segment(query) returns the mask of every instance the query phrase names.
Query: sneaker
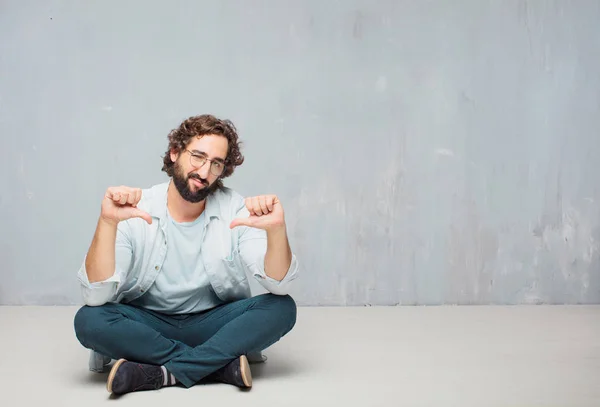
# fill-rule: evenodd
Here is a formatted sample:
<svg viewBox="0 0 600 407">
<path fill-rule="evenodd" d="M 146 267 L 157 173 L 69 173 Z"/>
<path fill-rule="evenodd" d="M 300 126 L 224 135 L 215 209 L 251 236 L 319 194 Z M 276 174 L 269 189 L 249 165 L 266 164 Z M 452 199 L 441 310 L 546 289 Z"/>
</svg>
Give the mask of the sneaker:
<svg viewBox="0 0 600 407">
<path fill-rule="evenodd" d="M 234 385 L 241 388 L 252 388 L 252 377 L 250 367 L 246 356 L 242 355 L 209 376 L 210 379 L 225 383 Z"/>
<path fill-rule="evenodd" d="M 116 394 L 123 394 L 135 391 L 146 390 L 155 390 L 163 387 L 164 378 L 163 369 L 159 366 L 136 363 L 127 361 L 124 359 L 119 359 L 114 365 L 111 370 L 107 382 L 107 388 L 108 392 Z"/>
</svg>

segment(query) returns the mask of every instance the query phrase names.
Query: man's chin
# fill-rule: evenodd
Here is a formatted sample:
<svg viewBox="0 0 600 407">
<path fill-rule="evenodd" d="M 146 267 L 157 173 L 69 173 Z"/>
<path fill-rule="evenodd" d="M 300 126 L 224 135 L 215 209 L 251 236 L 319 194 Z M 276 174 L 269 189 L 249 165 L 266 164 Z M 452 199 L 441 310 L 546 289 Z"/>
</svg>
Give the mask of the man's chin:
<svg viewBox="0 0 600 407">
<path fill-rule="evenodd" d="M 197 203 L 207 198 L 212 192 L 209 186 L 204 185 L 200 186 L 196 185 L 193 181 L 190 181 L 190 185 L 191 184 L 182 196 L 186 201 L 193 203 Z"/>
<path fill-rule="evenodd" d="M 198 203 L 207 198 L 206 194 L 201 194 L 192 192 L 192 193 L 187 194 L 182 196 L 183 199 L 191 203 Z"/>
</svg>

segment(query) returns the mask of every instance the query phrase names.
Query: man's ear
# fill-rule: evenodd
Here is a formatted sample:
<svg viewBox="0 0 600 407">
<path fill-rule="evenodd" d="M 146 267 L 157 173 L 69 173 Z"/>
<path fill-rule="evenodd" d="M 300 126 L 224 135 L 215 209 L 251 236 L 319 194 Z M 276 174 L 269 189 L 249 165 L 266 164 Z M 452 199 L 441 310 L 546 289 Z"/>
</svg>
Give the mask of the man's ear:
<svg viewBox="0 0 600 407">
<path fill-rule="evenodd" d="M 179 155 L 179 152 L 175 149 L 171 149 L 170 154 L 171 161 L 174 163 L 178 159 Z"/>
</svg>

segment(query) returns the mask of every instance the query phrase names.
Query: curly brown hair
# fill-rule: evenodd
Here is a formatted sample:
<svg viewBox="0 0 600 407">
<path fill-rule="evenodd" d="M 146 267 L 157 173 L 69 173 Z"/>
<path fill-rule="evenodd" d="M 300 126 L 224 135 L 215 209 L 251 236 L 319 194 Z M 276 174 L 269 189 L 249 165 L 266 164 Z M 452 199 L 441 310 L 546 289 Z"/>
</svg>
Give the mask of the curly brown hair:
<svg viewBox="0 0 600 407">
<path fill-rule="evenodd" d="M 222 179 L 232 175 L 236 167 L 241 165 L 245 160 L 240 150 L 241 142 L 234 124 L 229 120 L 223 119 L 219 119 L 212 115 L 204 114 L 190 117 L 181 123 L 179 127 L 171 131 L 168 136 L 169 143 L 168 148 L 163 159 L 163 165 L 162 170 L 172 177 L 174 173 L 174 162 L 171 161 L 170 155 L 171 151 L 179 152 L 183 151 L 193 137 L 197 137 L 207 135 L 219 135 L 225 137 L 228 141 L 228 149 L 227 156 L 225 160 L 225 169 L 223 173 L 216 182 L 218 188 L 223 188 Z"/>
</svg>

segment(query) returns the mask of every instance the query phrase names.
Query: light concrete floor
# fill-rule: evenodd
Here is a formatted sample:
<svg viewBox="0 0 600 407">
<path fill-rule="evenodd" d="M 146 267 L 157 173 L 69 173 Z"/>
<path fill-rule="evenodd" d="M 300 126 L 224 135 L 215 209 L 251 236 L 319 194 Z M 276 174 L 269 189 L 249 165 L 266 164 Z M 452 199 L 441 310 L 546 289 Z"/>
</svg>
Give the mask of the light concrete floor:
<svg viewBox="0 0 600 407">
<path fill-rule="evenodd" d="M 71 323 L 77 307 L 0 307 L 0 385 L 3 406 L 47 405 L 89 407 L 111 403 L 132 406 L 327 406 L 569 406 L 600 406 L 600 306 L 434 307 L 299 308 L 297 325 L 291 333 L 265 352 L 270 358 L 265 365 L 253 365 L 254 387 L 249 392 L 224 384 L 199 385 L 190 389 L 167 388 L 157 391 L 133 393 L 114 399 L 105 389 L 106 375 L 87 371 L 88 352 L 78 344 Z"/>
</svg>

